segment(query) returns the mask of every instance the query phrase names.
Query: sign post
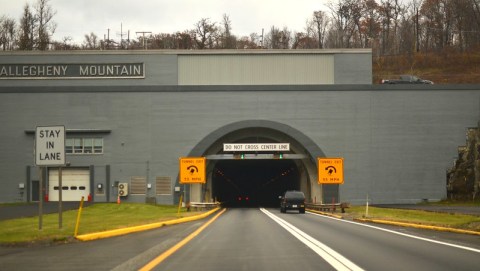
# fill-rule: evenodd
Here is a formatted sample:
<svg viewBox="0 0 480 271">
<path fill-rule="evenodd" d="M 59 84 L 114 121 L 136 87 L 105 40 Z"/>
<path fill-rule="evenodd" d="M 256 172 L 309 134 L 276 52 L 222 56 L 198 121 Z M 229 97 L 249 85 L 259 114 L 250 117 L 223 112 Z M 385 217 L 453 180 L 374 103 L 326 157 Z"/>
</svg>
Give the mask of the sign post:
<svg viewBox="0 0 480 271">
<path fill-rule="evenodd" d="M 343 163 L 343 158 L 330 158 L 318 157 L 318 184 L 344 184 Z"/>
<path fill-rule="evenodd" d="M 58 166 L 59 168 L 58 172 L 59 190 L 59 228 L 62 228 L 62 187 L 61 166 L 65 165 L 65 126 L 36 126 L 35 141 L 35 166 Z M 44 175 L 42 170 L 40 170 L 41 174 L 40 179 L 39 218 L 39 230 L 43 229 L 42 228 L 43 202 L 43 177 Z"/>
</svg>

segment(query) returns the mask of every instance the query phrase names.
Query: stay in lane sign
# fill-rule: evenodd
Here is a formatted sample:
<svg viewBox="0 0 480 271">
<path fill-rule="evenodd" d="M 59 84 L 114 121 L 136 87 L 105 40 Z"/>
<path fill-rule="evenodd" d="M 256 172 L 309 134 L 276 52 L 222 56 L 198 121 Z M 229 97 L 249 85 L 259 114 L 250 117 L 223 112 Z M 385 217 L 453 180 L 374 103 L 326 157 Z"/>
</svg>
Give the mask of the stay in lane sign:
<svg viewBox="0 0 480 271">
<path fill-rule="evenodd" d="M 318 157 L 318 184 L 344 184 L 343 167 L 343 158 L 323 158 Z"/>
<path fill-rule="evenodd" d="M 56 166 L 65 165 L 65 126 L 41 126 L 36 127 L 35 140 L 35 164 L 38 166 Z"/>
<path fill-rule="evenodd" d="M 179 159 L 180 177 L 179 181 L 181 184 L 202 183 L 206 183 L 206 157 L 183 157 Z"/>
</svg>

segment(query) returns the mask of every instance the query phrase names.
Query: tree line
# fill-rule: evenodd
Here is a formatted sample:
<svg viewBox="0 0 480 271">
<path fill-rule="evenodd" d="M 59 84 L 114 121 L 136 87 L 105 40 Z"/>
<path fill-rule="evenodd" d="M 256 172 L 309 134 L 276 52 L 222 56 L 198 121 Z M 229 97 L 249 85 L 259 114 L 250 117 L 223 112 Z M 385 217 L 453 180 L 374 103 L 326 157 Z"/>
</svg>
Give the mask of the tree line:
<svg viewBox="0 0 480 271">
<path fill-rule="evenodd" d="M 312 11 L 312 15 L 306 19 L 305 28 L 298 32 L 285 27 L 272 26 L 263 33 L 252 33 L 247 36 L 236 36 L 233 31 L 233 24 L 228 15 L 224 14 L 221 21 L 215 23 L 208 18 L 202 18 L 192 25 L 192 29 L 173 33 L 145 33 L 136 39 L 127 38 L 116 42 L 108 37 L 99 38 L 94 32 L 85 34 L 83 44 L 74 44 L 69 36 L 56 40 L 51 39 L 56 29 L 56 24 L 53 19 L 56 13 L 47 0 L 38 0 L 33 6 L 25 5 L 19 21 L 5 15 L 0 17 L 0 49 L 5 50 L 51 50 L 138 49 L 290 49 L 360 48 L 372 48 L 375 56 L 412 54 L 416 52 L 440 52 L 447 48 L 463 52 L 476 49 L 480 41 L 480 0 L 413 0 L 409 1 L 393 0 L 335 0 L 327 4 L 327 11 Z"/>
</svg>

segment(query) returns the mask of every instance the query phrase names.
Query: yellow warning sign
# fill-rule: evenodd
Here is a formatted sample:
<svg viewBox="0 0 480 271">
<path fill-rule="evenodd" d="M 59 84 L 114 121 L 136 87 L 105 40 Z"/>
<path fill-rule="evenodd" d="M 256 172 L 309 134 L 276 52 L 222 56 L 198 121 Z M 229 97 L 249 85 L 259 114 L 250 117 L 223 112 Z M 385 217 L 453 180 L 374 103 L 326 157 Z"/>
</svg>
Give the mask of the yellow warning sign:
<svg viewBox="0 0 480 271">
<path fill-rule="evenodd" d="M 343 167 L 343 158 L 322 158 L 318 157 L 318 184 L 344 184 Z"/>
<path fill-rule="evenodd" d="M 200 183 L 206 183 L 206 157 L 181 157 L 179 159 L 180 177 L 179 181 L 181 184 Z"/>
</svg>

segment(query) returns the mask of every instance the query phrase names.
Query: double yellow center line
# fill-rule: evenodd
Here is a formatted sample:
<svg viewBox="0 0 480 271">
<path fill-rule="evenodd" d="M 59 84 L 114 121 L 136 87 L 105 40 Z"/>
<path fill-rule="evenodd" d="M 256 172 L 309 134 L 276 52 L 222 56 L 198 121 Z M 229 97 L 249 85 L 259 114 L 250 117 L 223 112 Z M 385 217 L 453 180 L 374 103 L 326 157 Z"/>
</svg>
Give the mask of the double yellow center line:
<svg viewBox="0 0 480 271">
<path fill-rule="evenodd" d="M 161 263 L 166 259 L 194 238 L 199 234 L 207 227 L 212 223 L 221 215 L 227 210 L 225 209 L 224 208 L 221 212 L 216 215 L 206 223 L 202 225 L 202 226 L 175 245 L 155 258 L 140 269 L 138 270 L 143 271 L 149 271 L 151 270 Z"/>
</svg>

